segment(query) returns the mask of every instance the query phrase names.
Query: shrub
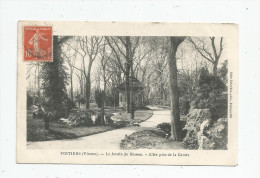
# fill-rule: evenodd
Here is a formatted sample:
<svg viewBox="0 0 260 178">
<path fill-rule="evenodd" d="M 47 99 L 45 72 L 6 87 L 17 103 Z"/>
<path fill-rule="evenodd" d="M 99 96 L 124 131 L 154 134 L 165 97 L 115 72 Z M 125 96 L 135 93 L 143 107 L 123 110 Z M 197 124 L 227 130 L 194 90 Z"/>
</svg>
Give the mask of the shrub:
<svg viewBox="0 0 260 178">
<path fill-rule="evenodd" d="M 107 124 L 112 125 L 114 122 L 111 118 L 113 115 L 114 114 L 110 114 L 105 116 Z"/>
<path fill-rule="evenodd" d="M 101 125 L 102 114 L 100 112 L 96 114 L 95 125 Z M 104 124 L 104 123 L 103 122 L 103 124 Z"/>
<path fill-rule="evenodd" d="M 203 144 L 203 149 L 208 150 L 212 150 L 220 149 L 225 150 L 227 149 L 228 135 L 228 129 L 227 118 L 220 118 L 207 130 L 205 131 L 205 135 L 207 136 Z"/>
<path fill-rule="evenodd" d="M 208 109 L 210 110 L 212 115 L 212 119 L 216 121 L 219 118 L 223 117 L 227 117 L 227 103 L 228 101 L 227 94 L 223 94 L 226 89 L 226 87 L 222 80 L 221 81 L 220 77 L 215 75 L 209 74 L 208 70 L 202 68 L 200 74 L 200 75 L 193 102 L 192 101 L 191 108 L 194 109 Z"/>
<path fill-rule="evenodd" d="M 119 120 L 121 121 L 117 121 L 113 123 L 113 126 L 116 128 L 127 127 L 128 126 L 130 122 L 125 120 Z"/>
<path fill-rule="evenodd" d="M 184 145 L 185 148 L 188 149 L 198 149 L 199 146 L 198 145 L 196 132 L 193 130 L 189 130 L 191 131 L 188 131 L 186 136 L 183 141 Z"/>
<path fill-rule="evenodd" d="M 81 104 L 85 104 L 86 102 L 86 98 L 82 97 L 80 99 Z"/>
<path fill-rule="evenodd" d="M 70 111 L 76 107 L 76 105 L 74 101 L 72 99 L 68 98 L 67 99 L 64 105 L 65 105 L 65 110 L 66 108 L 65 113 L 65 117 L 67 117 L 70 113 Z"/>
<path fill-rule="evenodd" d="M 43 109 L 42 107 L 35 105 L 31 105 L 33 106 L 30 106 L 29 110 L 30 110 L 32 115 L 34 119 L 43 118 L 44 114 Z"/>
<path fill-rule="evenodd" d="M 99 112 L 96 114 L 95 125 L 109 124 L 109 125 L 113 124 L 113 119 L 112 121 L 111 116 L 113 116 L 113 114 L 110 114 L 105 112 L 105 115 L 103 123 L 101 123 L 102 114 L 103 113 Z"/>
<path fill-rule="evenodd" d="M 209 103 L 209 108 L 212 114 L 212 119 L 215 121 L 220 118 L 226 118 L 227 116 L 228 101 L 228 97 L 227 94 L 218 94 L 216 95 L 214 97 L 214 95 L 210 98 Z"/>
<path fill-rule="evenodd" d="M 105 93 L 101 90 L 99 89 L 96 89 L 95 94 L 95 99 L 96 103 L 98 106 L 98 108 L 101 108 L 102 107 L 103 97 L 103 93 Z"/>
<path fill-rule="evenodd" d="M 190 102 L 188 98 L 186 97 L 181 97 L 179 101 L 180 109 L 180 114 L 185 115 L 187 115 L 189 111 L 190 107 Z"/>
<path fill-rule="evenodd" d="M 114 106 L 114 101 L 115 103 L 114 98 L 111 94 L 107 94 L 106 92 L 106 96 L 105 100 L 106 106 Z"/>
<path fill-rule="evenodd" d="M 93 120 L 92 122 L 91 116 L 93 113 L 92 111 L 88 110 L 73 110 L 70 114 L 68 118 L 69 122 L 69 125 L 77 127 L 82 126 L 92 126 L 93 124 Z"/>
<path fill-rule="evenodd" d="M 167 137 L 170 137 L 171 135 L 171 124 L 169 123 L 160 123 L 162 124 L 158 124 L 157 127 L 158 129 L 164 132 Z M 182 130 L 181 134 L 181 138 L 184 138 L 185 137 L 187 132 L 186 130 Z M 185 123 L 187 122 L 181 120 L 180 123 L 181 121 L 181 127 L 183 128 L 185 127 Z"/>
<path fill-rule="evenodd" d="M 171 127 L 170 123 L 160 123 L 162 124 L 158 124 L 157 127 L 158 129 L 162 131 L 167 135 L 171 135 Z"/>
<path fill-rule="evenodd" d="M 30 93 L 31 92 L 27 92 L 27 109 L 31 108 L 29 107 L 32 106 L 33 102 L 33 98 Z"/>
</svg>

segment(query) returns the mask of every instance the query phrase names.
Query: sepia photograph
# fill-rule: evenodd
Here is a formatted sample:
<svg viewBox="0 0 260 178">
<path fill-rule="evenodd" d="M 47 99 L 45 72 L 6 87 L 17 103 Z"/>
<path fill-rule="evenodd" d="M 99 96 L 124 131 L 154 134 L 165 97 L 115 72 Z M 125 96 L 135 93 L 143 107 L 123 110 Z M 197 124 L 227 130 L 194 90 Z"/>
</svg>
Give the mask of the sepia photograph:
<svg viewBox="0 0 260 178">
<path fill-rule="evenodd" d="M 39 62 L 43 57 L 36 56 L 35 60 L 27 64 L 27 86 L 26 90 L 27 102 L 27 140 L 28 148 L 33 149 L 63 148 L 68 149 L 74 148 L 95 149 L 99 148 L 131 150 L 136 149 L 163 149 L 224 150 L 228 149 L 227 88 L 228 57 L 225 53 L 225 37 L 179 37 L 175 36 L 161 37 L 151 36 L 147 37 L 139 36 L 53 36 L 53 62 Z M 32 42 L 31 56 L 35 56 L 41 48 L 41 42 L 44 38 L 37 39 Z"/>
</svg>

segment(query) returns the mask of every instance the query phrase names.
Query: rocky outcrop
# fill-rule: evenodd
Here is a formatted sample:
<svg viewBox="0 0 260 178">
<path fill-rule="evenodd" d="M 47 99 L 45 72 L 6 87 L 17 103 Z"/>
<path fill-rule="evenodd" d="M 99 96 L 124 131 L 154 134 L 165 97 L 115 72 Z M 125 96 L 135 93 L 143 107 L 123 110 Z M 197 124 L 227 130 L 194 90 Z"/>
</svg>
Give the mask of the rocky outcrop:
<svg viewBox="0 0 260 178">
<path fill-rule="evenodd" d="M 189 149 L 226 149 L 227 147 L 227 120 L 226 118 L 218 119 L 217 121 L 213 122 L 211 113 L 209 109 L 193 109 L 187 116 L 187 120 L 186 124 L 184 128 L 187 132 L 186 136 L 184 139 L 184 145 Z"/>
</svg>

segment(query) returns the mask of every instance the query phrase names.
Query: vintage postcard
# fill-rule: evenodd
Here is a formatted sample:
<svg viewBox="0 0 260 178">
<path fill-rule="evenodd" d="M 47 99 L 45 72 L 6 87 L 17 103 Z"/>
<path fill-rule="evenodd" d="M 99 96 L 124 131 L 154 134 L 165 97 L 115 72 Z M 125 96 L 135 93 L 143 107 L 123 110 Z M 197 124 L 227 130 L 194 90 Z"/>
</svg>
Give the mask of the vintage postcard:
<svg viewBox="0 0 260 178">
<path fill-rule="evenodd" d="M 237 165 L 237 125 L 238 117 L 237 113 L 238 89 L 238 24 L 172 23 L 83 22 L 71 21 L 19 21 L 18 26 L 17 133 L 17 163 L 53 163 L 86 164 L 142 164 L 165 165 Z"/>
</svg>

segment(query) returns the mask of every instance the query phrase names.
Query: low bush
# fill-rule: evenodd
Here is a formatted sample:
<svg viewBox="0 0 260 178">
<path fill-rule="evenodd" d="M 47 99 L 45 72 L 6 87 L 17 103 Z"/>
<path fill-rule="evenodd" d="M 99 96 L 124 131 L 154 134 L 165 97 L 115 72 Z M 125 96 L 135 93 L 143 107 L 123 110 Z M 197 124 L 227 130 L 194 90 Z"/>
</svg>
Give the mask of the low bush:
<svg viewBox="0 0 260 178">
<path fill-rule="evenodd" d="M 209 129 L 205 131 L 206 138 L 203 143 L 203 149 L 208 150 L 213 150 L 220 149 L 225 150 L 227 149 L 228 137 L 228 128 L 227 119 L 225 118 L 221 118 L 216 121 Z"/>
<path fill-rule="evenodd" d="M 198 149 L 199 147 L 198 143 L 197 136 L 196 132 L 193 130 L 189 130 L 186 135 L 186 136 L 183 141 L 184 145 L 185 148 L 188 149 L 192 149 L 190 150 L 194 149 Z"/>
<path fill-rule="evenodd" d="M 93 124 L 93 122 L 91 118 L 91 115 L 94 114 L 92 111 L 88 110 L 73 110 L 70 114 L 68 118 L 69 122 L 69 125 L 77 127 L 82 126 L 92 126 Z"/>
<path fill-rule="evenodd" d="M 187 115 L 189 111 L 190 107 L 190 102 L 188 98 L 186 97 L 181 97 L 179 102 L 180 108 L 180 114 L 185 115 Z"/>
<path fill-rule="evenodd" d="M 102 114 L 101 113 L 97 113 L 96 116 L 94 124 L 95 122 L 95 125 L 101 125 Z"/>
<path fill-rule="evenodd" d="M 95 92 L 95 100 L 98 107 L 99 108 L 103 107 L 102 106 L 103 98 L 103 93 L 105 92 L 99 89 L 96 89 Z"/>
<path fill-rule="evenodd" d="M 171 124 L 169 123 L 160 123 L 162 124 L 158 124 L 157 127 L 158 129 L 164 132 L 166 137 L 169 138 L 171 135 Z M 183 139 L 186 135 L 187 131 L 186 130 L 182 130 L 181 133 L 181 139 Z M 181 128 L 184 128 L 185 126 L 186 121 L 181 120 L 180 122 L 181 126 Z"/>
<path fill-rule="evenodd" d="M 200 75 L 198 83 L 196 88 L 195 95 L 192 102 L 191 103 L 191 109 L 208 109 L 210 110 L 212 115 L 212 119 L 215 121 L 220 118 L 226 118 L 227 116 L 227 103 L 228 101 L 227 94 L 225 94 L 227 89 L 225 85 L 219 76 L 214 75 L 210 74 L 209 73 L 207 69 L 202 68 L 200 72 Z"/>
<path fill-rule="evenodd" d="M 27 92 L 27 109 L 29 109 L 33 104 L 33 98 L 29 92 Z"/>
<path fill-rule="evenodd" d="M 29 110 L 32 115 L 33 119 L 39 119 L 43 118 L 45 114 L 46 114 L 44 109 L 40 106 L 35 105 L 31 105 L 33 106 L 30 106 Z"/>
<path fill-rule="evenodd" d="M 113 115 L 114 114 L 108 114 L 105 116 L 106 122 L 107 124 L 112 125 L 114 122 L 111 118 Z"/>
<path fill-rule="evenodd" d="M 113 123 L 113 127 L 117 128 L 126 127 L 128 126 L 130 122 L 129 121 L 119 120 L 121 121 L 117 121 Z"/>
<path fill-rule="evenodd" d="M 102 114 L 103 113 L 99 112 L 96 114 L 95 125 L 102 125 L 106 124 L 110 125 L 113 124 L 113 119 L 112 121 L 111 116 L 113 116 L 113 114 L 105 113 L 104 119 L 102 124 L 101 122 L 102 116 Z"/>
<path fill-rule="evenodd" d="M 158 129 L 162 131 L 167 135 L 171 135 L 171 127 L 170 123 L 160 123 L 162 124 L 158 124 L 157 127 Z"/>
</svg>

